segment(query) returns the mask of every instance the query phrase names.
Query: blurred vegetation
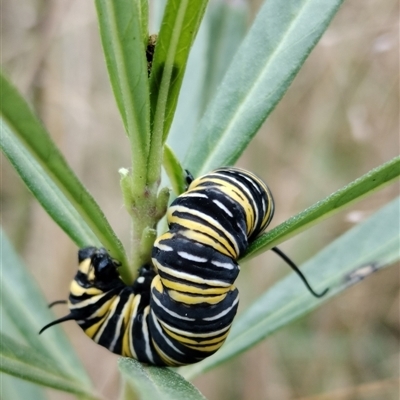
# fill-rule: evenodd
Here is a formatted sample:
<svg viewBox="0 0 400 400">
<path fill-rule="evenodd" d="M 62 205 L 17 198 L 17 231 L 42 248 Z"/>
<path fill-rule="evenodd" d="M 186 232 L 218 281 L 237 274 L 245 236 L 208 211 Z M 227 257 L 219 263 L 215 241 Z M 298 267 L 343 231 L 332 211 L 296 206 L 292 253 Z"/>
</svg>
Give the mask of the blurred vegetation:
<svg viewBox="0 0 400 400">
<path fill-rule="evenodd" d="M 394 0 L 352 0 L 345 3 L 286 94 L 242 157 L 238 165 L 257 172 L 270 186 L 274 194 L 277 208 L 272 227 L 399 153 L 399 67 L 398 2 Z M 52 0 L 3 0 L 1 17 L 2 31 L 2 64 L 11 79 L 32 103 L 70 164 L 101 206 L 119 237 L 128 244 L 130 221 L 123 207 L 119 185 L 118 168 L 130 165 L 129 149 L 108 80 L 92 2 Z M 291 325 L 236 359 L 196 379 L 195 384 L 208 399 L 295 399 L 300 400 L 353 399 L 399 399 L 399 271 L 397 267 L 385 270 L 349 290 L 308 316 Z M 3 226 L 31 269 L 49 301 L 66 297 L 70 280 L 76 269 L 76 248 L 34 200 L 8 163 L 2 162 L 1 198 Z M 300 264 L 342 233 L 399 194 L 399 187 L 396 183 L 288 242 L 281 247 Z M 99 391 L 105 398 L 114 399 L 119 386 L 115 355 L 86 339 L 77 325 L 70 323 L 64 327 Z M 241 293 L 241 309 L 245 308 L 270 285 L 289 271 L 274 254 L 267 253 L 243 266 L 238 283 Z M 68 395 L 52 391 L 49 399 L 71 399 Z M 259 5 L 256 0 L 250 3 L 249 21 Z"/>
</svg>

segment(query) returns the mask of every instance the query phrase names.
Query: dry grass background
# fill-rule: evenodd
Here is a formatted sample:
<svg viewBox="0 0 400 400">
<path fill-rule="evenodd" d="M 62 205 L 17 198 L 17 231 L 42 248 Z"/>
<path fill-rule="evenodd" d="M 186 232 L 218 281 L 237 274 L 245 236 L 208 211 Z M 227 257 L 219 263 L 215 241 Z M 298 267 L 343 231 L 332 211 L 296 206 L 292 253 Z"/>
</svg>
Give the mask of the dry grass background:
<svg viewBox="0 0 400 400">
<path fill-rule="evenodd" d="M 399 153 L 399 3 L 395 0 L 347 0 L 286 94 L 238 164 L 254 171 L 268 182 L 273 191 L 277 205 L 274 226 Z M 130 165 L 127 142 L 109 85 L 98 34 L 93 2 L 74 0 L 3 0 L 1 7 L 1 60 L 3 68 L 34 106 L 69 162 L 97 200 L 124 244 L 129 244 L 129 218 L 122 205 L 117 170 Z M 397 400 L 399 395 L 399 271 L 397 266 L 383 271 L 358 285 L 306 317 L 280 331 L 245 354 L 195 380 L 196 384 L 208 399 L 341 400 Z M 1 163 L 1 190 L 2 224 L 50 301 L 67 296 L 69 282 L 76 269 L 76 248 L 33 199 L 5 159 Z M 355 223 L 367 217 L 400 193 L 396 183 L 283 245 L 283 249 L 300 264 Z M 118 386 L 115 356 L 91 342 L 74 323 L 63 325 L 98 389 L 106 399 L 115 399 Z M 273 254 L 265 254 L 243 267 L 239 282 L 242 310 L 272 284 L 288 272 L 288 268 Z M 49 399 L 70 399 L 71 396 L 49 391 Z M 61 316 L 65 311 L 61 307 L 56 312 Z M 250 6 L 255 10 L 258 5 L 253 1 Z"/>
</svg>

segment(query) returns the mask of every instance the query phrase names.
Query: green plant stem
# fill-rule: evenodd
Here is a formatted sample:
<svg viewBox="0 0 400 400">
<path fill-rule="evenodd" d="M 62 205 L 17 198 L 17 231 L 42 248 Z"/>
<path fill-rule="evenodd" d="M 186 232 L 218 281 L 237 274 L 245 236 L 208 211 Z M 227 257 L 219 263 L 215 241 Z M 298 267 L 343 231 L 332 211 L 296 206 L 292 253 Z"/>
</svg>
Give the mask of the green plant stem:
<svg viewBox="0 0 400 400">
<path fill-rule="evenodd" d="M 158 183 L 151 188 L 147 186 L 144 188 L 142 193 L 133 193 L 132 183 L 132 179 L 129 171 L 125 169 L 120 169 L 121 178 L 120 183 L 125 206 L 132 218 L 132 236 L 131 241 L 133 250 L 131 256 L 131 269 L 128 271 L 120 269 L 120 273 L 126 283 L 131 283 L 137 275 L 137 271 L 142 265 L 151 263 L 151 249 L 156 238 L 156 228 L 158 221 L 162 218 L 166 211 L 169 197 L 169 188 L 163 188 L 157 195 Z"/>
<path fill-rule="evenodd" d="M 132 219 L 132 244 L 131 267 L 133 271 L 145 263 L 150 262 L 150 251 L 153 235 L 149 233 L 154 231 L 159 220 L 166 211 L 168 199 L 168 192 L 164 189 L 157 196 L 161 175 L 161 167 L 163 159 L 163 146 L 168 134 L 176 104 L 190 48 L 194 39 L 202 19 L 207 1 L 203 0 L 197 2 L 169 0 L 167 4 L 162 26 L 157 42 L 150 80 L 151 128 L 151 136 L 146 161 L 142 156 L 135 161 L 135 152 L 132 148 L 133 164 L 130 188 L 123 187 L 125 204 Z"/>
</svg>

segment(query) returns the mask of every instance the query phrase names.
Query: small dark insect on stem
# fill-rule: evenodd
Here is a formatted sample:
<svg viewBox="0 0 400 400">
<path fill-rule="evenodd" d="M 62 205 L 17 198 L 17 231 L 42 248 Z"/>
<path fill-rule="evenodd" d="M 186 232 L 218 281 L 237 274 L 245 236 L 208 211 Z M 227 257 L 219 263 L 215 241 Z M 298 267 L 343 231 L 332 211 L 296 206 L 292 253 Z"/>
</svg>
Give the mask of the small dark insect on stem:
<svg viewBox="0 0 400 400">
<path fill-rule="evenodd" d="M 150 76 L 151 72 L 152 65 L 155 48 L 157 40 L 157 35 L 155 34 L 153 34 L 149 36 L 148 43 L 146 50 L 146 56 L 148 67 L 148 76 Z"/>
<path fill-rule="evenodd" d="M 284 253 L 283 253 L 279 248 L 275 247 L 271 249 L 273 251 L 281 257 L 293 270 L 297 273 L 308 289 L 311 293 L 313 295 L 318 298 L 322 297 L 328 292 L 329 288 L 327 288 L 323 291 L 320 293 L 318 293 L 313 290 L 305 277 L 293 261 Z"/>
</svg>

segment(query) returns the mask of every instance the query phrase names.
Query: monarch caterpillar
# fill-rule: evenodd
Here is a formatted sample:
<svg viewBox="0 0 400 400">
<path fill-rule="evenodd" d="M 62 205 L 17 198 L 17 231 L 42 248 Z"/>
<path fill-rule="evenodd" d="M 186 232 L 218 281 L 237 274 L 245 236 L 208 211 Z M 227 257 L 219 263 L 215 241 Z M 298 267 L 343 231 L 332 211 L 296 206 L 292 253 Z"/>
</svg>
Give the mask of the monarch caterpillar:
<svg viewBox="0 0 400 400">
<path fill-rule="evenodd" d="M 238 306 L 238 291 L 234 284 L 240 269 L 237 261 L 252 240 L 267 227 L 273 217 L 274 203 L 269 189 L 255 174 L 236 168 L 221 168 L 195 180 L 190 179 L 188 190 L 173 201 L 167 212 L 169 231 L 160 236 L 155 242 L 152 253 L 152 264 L 141 267 L 138 277 L 131 286 L 124 285 L 118 274 L 119 263 L 111 258 L 105 249 L 90 247 L 78 250 L 79 266 L 77 274 L 71 284 L 68 305 L 71 313 L 45 326 L 40 333 L 51 326 L 69 320 L 76 320 L 86 334 L 99 344 L 120 355 L 135 358 L 142 362 L 158 365 L 176 366 L 195 363 L 211 355 L 221 347 L 227 337 Z M 316 294 L 294 264 L 279 249 L 274 248 L 297 272 L 314 295 L 319 297 L 326 293 Z"/>
</svg>

